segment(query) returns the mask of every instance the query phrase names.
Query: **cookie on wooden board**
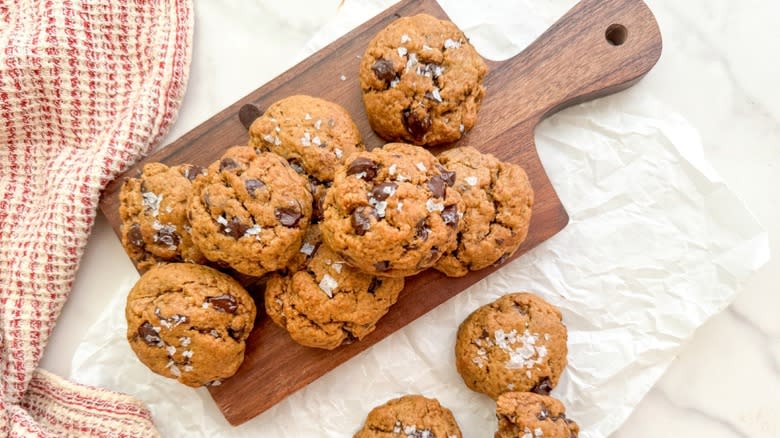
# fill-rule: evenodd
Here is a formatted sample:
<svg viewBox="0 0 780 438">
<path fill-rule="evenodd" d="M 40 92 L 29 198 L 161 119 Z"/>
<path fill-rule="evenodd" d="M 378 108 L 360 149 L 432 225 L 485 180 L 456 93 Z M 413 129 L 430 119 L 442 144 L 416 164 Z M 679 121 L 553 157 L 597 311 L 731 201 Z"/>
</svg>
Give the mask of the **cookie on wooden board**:
<svg viewBox="0 0 780 438">
<path fill-rule="evenodd" d="M 522 392 L 530 391 L 546 395 L 556 386 L 567 363 L 567 330 L 563 323 L 560 311 L 542 299 L 530 293 L 512 293 L 504 296 L 491 303 L 479 308 L 467 317 L 459 327 L 455 349 L 456 367 L 467 386 L 472 390 L 483 393 L 496 400 L 501 393 L 517 391 Z"/>
<path fill-rule="evenodd" d="M 435 157 L 423 148 L 401 143 L 391 143 L 380 148 L 352 155 L 344 167 L 340 168 L 325 200 L 324 222 L 320 223 L 324 242 L 350 264 L 362 271 L 374 275 L 394 277 L 410 276 L 434 265 L 441 255 L 455 248 L 461 213 L 459 208 L 460 196 L 452 187 L 456 176 L 438 163 Z"/>
<path fill-rule="evenodd" d="M 334 252 L 325 245 L 320 245 L 312 257 L 299 270 L 271 275 L 265 293 L 266 312 L 275 323 L 287 330 L 293 340 L 304 346 L 331 349 L 361 339 L 373 331 L 380 319 L 396 301 L 404 285 L 403 278 L 382 278 L 362 273 L 348 265 Z"/>
<path fill-rule="evenodd" d="M 488 71 L 486 65 L 461 30 L 451 22 L 422 14 L 400 18 L 378 33 L 369 44 L 361 60 L 359 75 L 364 104 L 371 126 L 378 135 L 389 141 L 399 141 L 429 146 L 455 142 L 475 124 L 479 108 L 485 94 L 483 80 Z"/>
<path fill-rule="evenodd" d="M 438 155 L 439 161 L 456 175 L 454 187 L 461 195 L 464 208 L 457 248 L 446 254 L 436 263 L 435 268 L 451 277 L 459 277 L 465 275 L 471 270 L 479 270 L 504 261 L 515 252 L 526 238 L 530 224 L 534 195 L 530 182 L 524 170 L 517 165 L 500 161 L 490 154 L 483 154 L 471 147 L 458 147 L 444 152 Z"/>
<path fill-rule="evenodd" d="M 309 223 L 312 211 L 312 198 L 306 179 L 295 172 L 285 159 L 273 153 L 256 153 L 253 147 L 231 147 L 221 159 L 209 166 L 208 175 L 195 180 L 189 202 L 189 213 L 193 240 L 206 257 L 213 262 L 224 265 L 244 274 L 258 277 L 268 272 L 283 268 L 299 249 Z"/>
<path fill-rule="evenodd" d="M 142 171 L 137 177 L 128 179 L 123 185 L 120 192 L 120 238 L 125 251 L 139 270 L 144 271 L 159 263 L 170 262 L 180 262 L 203 263 L 207 260 L 193 242 L 190 233 L 190 226 L 187 216 L 187 200 L 190 194 L 192 181 L 206 172 L 202 167 L 187 164 L 169 167 L 161 163 L 149 163 L 144 166 Z"/>
<path fill-rule="evenodd" d="M 145 273 L 131 290 L 127 298 L 125 313 L 127 321 L 127 340 L 139 359 L 154 372 L 163 376 L 176 379 L 187 386 L 215 385 L 234 374 L 244 359 L 245 342 L 253 327 L 256 314 L 255 303 L 249 295 L 233 278 L 214 269 L 205 266 L 183 263 L 173 263 L 154 267 Z"/>
<path fill-rule="evenodd" d="M 363 427 L 355 434 L 353 438 L 390 438 L 394 437 L 405 438 L 411 437 L 418 438 L 426 437 L 453 438 L 463 438 L 460 429 L 451 411 L 440 404 L 437 400 L 424 397 L 420 395 L 408 395 L 389 401 L 373 409 L 368 415 Z"/>
</svg>

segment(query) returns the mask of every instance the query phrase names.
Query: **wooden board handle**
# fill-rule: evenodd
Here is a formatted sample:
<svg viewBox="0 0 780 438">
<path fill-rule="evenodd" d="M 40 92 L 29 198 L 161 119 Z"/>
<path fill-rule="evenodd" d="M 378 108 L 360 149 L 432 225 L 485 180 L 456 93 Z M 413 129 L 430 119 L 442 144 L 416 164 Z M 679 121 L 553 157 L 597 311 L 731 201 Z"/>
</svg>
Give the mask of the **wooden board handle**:
<svg viewBox="0 0 780 438">
<path fill-rule="evenodd" d="M 488 89 L 488 96 L 511 104 L 503 107 L 514 112 L 491 112 L 483 123 L 494 124 L 493 132 L 502 132 L 521 119 L 533 127 L 545 117 L 563 108 L 628 88 L 650 71 L 660 57 L 662 49 L 661 34 L 654 16 L 643 0 L 582 0 L 525 50 L 516 56 L 497 65 L 493 72 L 496 76 L 494 83 L 512 85 L 501 89 Z M 486 101 L 485 106 L 494 107 Z"/>
</svg>

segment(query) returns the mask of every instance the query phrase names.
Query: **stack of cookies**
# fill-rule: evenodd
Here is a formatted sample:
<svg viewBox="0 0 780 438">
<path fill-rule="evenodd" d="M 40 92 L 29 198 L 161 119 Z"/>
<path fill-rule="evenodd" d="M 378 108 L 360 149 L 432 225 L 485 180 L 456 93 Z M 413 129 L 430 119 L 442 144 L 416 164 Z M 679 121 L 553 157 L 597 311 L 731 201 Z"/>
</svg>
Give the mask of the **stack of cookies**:
<svg viewBox="0 0 780 438">
<path fill-rule="evenodd" d="M 171 167 L 160 163 L 147 164 L 139 176 L 127 180 L 121 192 L 122 243 L 143 276 L 127 296 L 128 341 L 141 360 L 155 372 L 192 386 L 213 385 L 233 374 L 243 360 L 244 344 L 256 318 L 255 302 L 244 286 L 262 284 L 265 313 L 300 345 L 330 350 L 366 337 L 397 300 L 407 278 L 431 267 L 453 278 L 503 262 L 517 250 L 527 236 L 533 203 L 533 190 L 523 169 L 467 146 L 452 148 L 434 156 L 426 147 L 453 144 L 473 127 L 485 90 L 482 83 L 487 70 L 485 64 L 456 25 L 424 15 L 399 19 L 374 37 L 361 60 L 360 83 L 371 128 L 390 143 L 369 151 L 362 145 L 360 132 L 345 108 L 315 97 L 298 95 L 279 100 L 262 112 L 248 105 L 239 116 L 249 131 L 247 145 L 228 147 L 222 156 L 206 168 L 186 163 Z M 531 296 L 512 296 L 464 322 L 458 344 L 458 366 L 468 386 L 496 398 L 505 391 L 540 391 L 554 386 L 565 363 L 566 336 L 558 314 Z M 432 436 L 409 430 L 427 430 L 439 436 L 461 436 L 451 414 L 434 401 L 415 397 L 397 400 L 385 409 L 400 412 L 388 430 L 412 436 Z M 431 424 L 414 426 L 402 417 L 424 405 L 430 412 L 442 412 Z M 528 396 L 512 396 L 498 406 L 518 410 Z M 506 367 L 497 362 L 500 350 L 513 356 Z M 518 341 L 531 350 L 510 351 Z M 525 353 L 536 353 L 532 368 Z M 525 327 L 514 327 L 515 320 L 525 320 Z"/>
</svg>

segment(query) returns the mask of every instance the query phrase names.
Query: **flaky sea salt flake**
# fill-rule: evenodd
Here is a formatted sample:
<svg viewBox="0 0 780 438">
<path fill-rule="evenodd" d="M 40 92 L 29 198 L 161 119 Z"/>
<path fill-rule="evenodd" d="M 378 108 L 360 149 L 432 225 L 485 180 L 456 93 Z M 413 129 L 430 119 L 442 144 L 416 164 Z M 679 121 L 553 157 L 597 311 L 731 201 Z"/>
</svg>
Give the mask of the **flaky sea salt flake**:
<svg viewBox="0 0 780 438">
<path fill-rule="evenodd" d="M 429 212 L 440 212 L 444 210 L 444 206 L 443 203 L 438 203 L 431 199 L 426 200 L 426 207 Z"/>
<path fill-rule="evenodd" d="M 478 178 L 475 176 L 469 176 L 465 178 L 465 182 L 470 186 L 474 187 L 475 186 L 478 184 Z"/>
<path fill-rule="evenodd" d="M 427 171 L 427 167 L 421 162 L 419 162 L 415 165 L 420 171 L 425 172 Z"/>
<path fill-rule="evenodd" d="M 411 41 L 411 39 L 408 34 L 403 34 L 400 39 L 401 44 L 403 44 Z"/>
<path fill-rule="evenodd" d="M 397 50 L 398 55 L 402 57 L 406 56 L 408 52 L 406 48 L 404 47 L 399 47 Z"/>
<path fill-rule="evenodd" d="M 453 49 L 460 48 L 462 44 L 458 41 L 454 40 L 449 38 L 445 40 L 444 45 L 445 49 Z"/>
<path fill-rule="evenodd" d="M 320 289 L 324 291 L 328 295 L 329 299 L 333 297 L 333 292 L 338 286 L 338 282 L 334 278 L 327 274 L 325 274 L 319 284 Z"/>
</svg>

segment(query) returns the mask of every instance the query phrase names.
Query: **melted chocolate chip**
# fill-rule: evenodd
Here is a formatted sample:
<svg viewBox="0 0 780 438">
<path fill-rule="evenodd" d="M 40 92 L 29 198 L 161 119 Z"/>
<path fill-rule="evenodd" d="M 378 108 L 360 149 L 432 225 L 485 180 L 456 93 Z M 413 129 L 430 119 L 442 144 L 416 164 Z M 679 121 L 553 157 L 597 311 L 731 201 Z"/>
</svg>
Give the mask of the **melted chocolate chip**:
<svg viewBox="0 0 780 438">
<path fill-rule="evenodd" d="M 382 280 L 377 277 L 373 277 L 367 291 L 371 294 L 374 294 L 377 289 L 382 286 Z"/>
<path fill-rule="evenodd" d="M 379 201 L 383 201 L 387 199 L 391 194 L 395 192 L 397 184 L 393 182 L 384 182 L 374 187 L 371 194 L 371 197 Z"/>
<path fill-rule="evenodd" d="M 144 247 L 144 242 L 143 238 L 139 224 L 132 224 L 129 229 L 127 234 L 127 238 L 130 243 L 135 246 L 140 248 Z"/>
<path fill-rule="evenodd" d="M 385 261 L 381 261 L 374 264 L 374 267 L 377 271 L 382 272 L 388 271 L 390 268 L 390 262 L 386 260 Z"/>
<path fill-rule="evenodd" d="M 432 178 L 428 180 L 427 185 L 434 197 L 439 198 L 443 198 L 445 194 L 445 183 L 444 179 L 440 176 L 437 175 L 432 177 Z"/>
<path fill-rule="evenodd" d="M 354 210 L 351 216 L 351 220 L 352 226 L 355 231 L 356 235 L 363 236 L 371 227 L 371 216 L 376 217 L 376 211 L 371 207 L 359 207 Z"/>
<path fill-rule="evenodd" d="M 371 68 L 377 78 L 383 81 L 388 85 L 395 77 L 395 72 L 394 67 L 392 61 L 384 59 L 379 59 L 373 64 Z"/>
<path fill-rule="evenodd" d="M 222 171 L 234 169 L 239 167 L 239 164 L 234 160 L 230 158 L 223 158 L 220 162 L 219 171 L 222 172 Z"/>
<path fill-rule="evenodd" d="M 282 225 L 286 227 L 295 227 L 298 223 L 302 216 L 300 212 L 294 209 L 290 208 L 277 208 L 275 211 L 275 215 Z"/>
<path fill-rule="evenodd" d="M 170 227 L 164 227 L 156 231 L 154 239 L 155 241 L 160 242 L 168 246 L 175 247 L 180 243 L 180 236 Z"/>
<path fill-rule="evenodd" d="M 421 219 L 416 225 L 416 230 L 415 237 L 423 241 L 425 241 L 428 239 L 430 231 L 431 231 L 427 223 L 427 219 Z"/>
<path fill-rule="evenodd" d="M 244 184 L 248 194 L 254 197 L 255 195 L 256 190 L 263 188 L 265 185 L 262 181 L 255 179 L 247 179 Z"/>
<path fill-rule="evenodd" d="M 154 328 L 150 322 L 146 321 L 138 328 L 138 334 L 144 341 L 146 343 L 151 346 L 161 346 L 162 341 L 158 332 Z"/>
<path fill-rule="evenodd" d="M 509 258 L 511 254 L 509 253 L 504 253 L 494 264 L 494 266 L 499 266 L 503 264 Z"/>
<path fill-rule="evenodd" d="M 403 121 L 407 131 L 410 133 L 415 140 L 421 140 L 430 128 L 432 123 L 429 115 L 426 112 L 423 117 L 408 109 L 403 112 Z"/>
<path fill-rule="evenodd" d="M 447 185 L 447 186 L 453 187 L 455 182 L 456 176 L 456 172 L 447 170 L 446 168 L 440 165 L 435 165 L 441 174 L 442 178 Z"/>
<path fill-rule="evenodd" d="M 367 158 L 362 157 L 358 157 L 350 163 L 347 169 L 347 176 L 361 174 L 361 178 L 366 181 L 371 181 L 376 177 L 378 169 L 378 164 Z"/>
<path fill-rule="evenodd" d="M 241 237 L 245 234 L 246 230 L 250 228 L 249 226 L 241 222 L 240 218 L 234 217 L 225 225 L 221 225 L 221 232 L 226 235 L 230 236 L 237 239 Z"/>
<path fill-rule="evenodd" d="M 459 216 L 458 211 L 456 205 L 451 205 L 446 207 L 442 210 L 441 215 L 443 222 L 450 227 L 457 228 L 459 221 Z"/>
<path fill-rule="evenodd" d="M 223 312 L 232 314 L 236 312 L 238 305 L 235 299 L 232 295 L 226 294 L 213 297 L 207 297 L 206 302 L 216 309 Z"/>
<path fill-rule="evenodd" d="M 529 391 L 541 395 L 548 396 L 553 388 L 549 379 L 549 378 L 545 377 L 535 386 Z"/>
<path fill-rule="evenodd" d="M 240 109 L 238 114 L 239 120 L 243 126 L 247 129 L 249 129 L 251 125 L 256 119 L 262 115 L 262 111 L 256 106 L 251 104 L 244 104 Z"/>
<path fill-rule="evenodd" d="M 228 326 L 227 331 L 229 336 L 233 339 L 237 341 L 239 341 L 243 335 L 243 330 L 235 330 L 229 327 Z M 232 313 L 234 312 L 229 312 Z"/>
<path fill-rule="evenodd" d="M 201 166 L 195 165 L 191 165 L 185 170 L 184 175 L 188 180 L 193 181 L 199 176 L 205 174 L 205 169 Z"/>
</svg>

